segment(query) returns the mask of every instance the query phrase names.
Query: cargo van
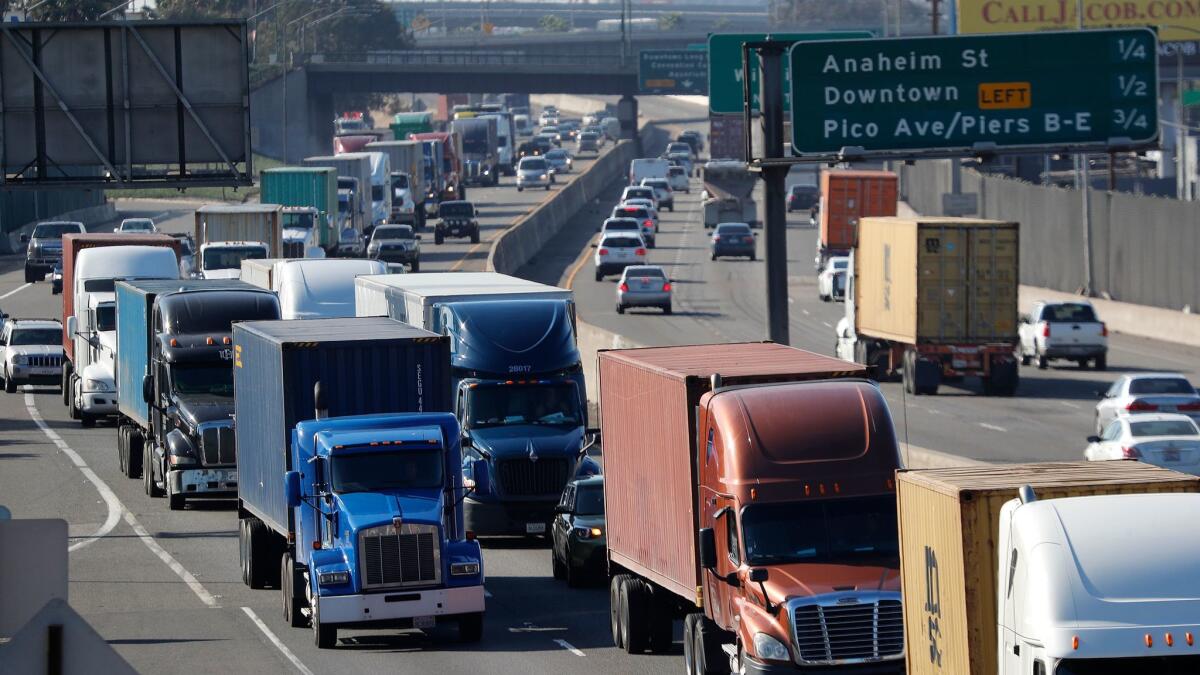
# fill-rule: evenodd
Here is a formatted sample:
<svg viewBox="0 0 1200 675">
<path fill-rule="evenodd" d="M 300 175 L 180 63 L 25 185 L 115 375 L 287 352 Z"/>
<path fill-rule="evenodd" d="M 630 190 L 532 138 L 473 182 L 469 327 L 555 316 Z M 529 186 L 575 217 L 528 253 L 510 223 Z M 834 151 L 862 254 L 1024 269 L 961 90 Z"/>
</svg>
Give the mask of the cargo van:
<svg viewBox="0 0 1200 675">
<path fill-rule="evenodd" d="M 641 185 L 643 180 L 647 178 L 656 178 L 667 179 L 670 165 L 668 160 L 663 158 L 640 158 L 631 160 L 629 171 L 629 185 Z"/>
</svg>

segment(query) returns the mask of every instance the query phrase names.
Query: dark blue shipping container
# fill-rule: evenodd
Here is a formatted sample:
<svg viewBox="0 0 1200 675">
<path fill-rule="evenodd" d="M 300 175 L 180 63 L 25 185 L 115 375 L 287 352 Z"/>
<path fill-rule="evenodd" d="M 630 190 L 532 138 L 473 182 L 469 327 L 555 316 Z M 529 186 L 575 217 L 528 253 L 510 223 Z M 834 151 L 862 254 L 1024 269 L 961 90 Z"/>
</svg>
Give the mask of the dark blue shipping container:
<svg viewBox="0 0 1200 675">
<path fill-rule="evenodd" d="M 142 397 L 142 379 L 148 372 L 147 368 L 154 332 L 150 320 L 154 300 L 160 295 L 183 291 L 210 290 L 233 290 L 262 291 L 257 287 L 235 279 L 194 280 L 187 279 L 120 281 L 115 285 L 117 354 L 114 360 L 114 379 L 117 385 L 118 411 L 144 429 L 148 427 L 148 405 Z"/>
<path fill-rule="evenodd" d="M 284 537 L 292 528 L 283 492 L 284 473 L 290 469 L 290 434 L 298 422 L 314 418 L 314 384 L 321 382 L 329 417 L 376 413 L 452 412 L 449 339 L 385 317 L 249 322 L 234 325 L 234 357 L 235 424 L 239 471 L 239 509 L 252 513 Z"/>
</svg>

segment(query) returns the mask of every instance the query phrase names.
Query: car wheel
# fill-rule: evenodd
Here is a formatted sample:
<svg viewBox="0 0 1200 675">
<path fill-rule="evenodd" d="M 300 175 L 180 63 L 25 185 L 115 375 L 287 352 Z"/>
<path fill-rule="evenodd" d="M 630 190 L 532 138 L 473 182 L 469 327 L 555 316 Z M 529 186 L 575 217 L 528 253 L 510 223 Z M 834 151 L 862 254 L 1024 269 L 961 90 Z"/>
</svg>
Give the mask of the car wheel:
<svg viewBox="0 0 1200 675">
<path fill-rule="evenodd" d="M 475 231 L 471 234 L 470 239 L 471 243 L 476 244 L 480 243 L 480 236 L 478 231 Z"/>
<path fill-rule="evenodd" d="M 82 428 L 94 428 L 96 421 L 96 416 L 87 413 L 81 412 L 79 417 Z"/>
<path fill-rule="evenodd" d="M 749 256 L 749 260 L 753 262 L 754 261 L 756 261 L 756 254 L 753 254 L 753 253 Z"/>
<path fill-rule="evenodd" d="M 32 283 L 36 282 L 36 277 L 32 271 L 26 266 L 24 274 L 25 283 Z"/>
<path fill-rule="evenodd" d="M 595 273 L 595 281 L 599 282 L 603 280 L 603 276 L 604 276 L 601 271 L 597 270 Z"/>
<path fill-rule="evenodd" d="M 4 379 L 4 391 L 7 393 L 16 393 L 16 384 L 14 380 L 6 372 Z"/>
<path fill-rule="evenodd" d="M 548 183 L 545 187 L 545 191 L 549 191 L 550 190 L 550 186 Z"/>
<path fill-rule="evenodd" d="M 616 306 L 616 310 L 618 314 L 624 314 L 625 310 L 625 308 L 622 304 L 617 304 Z"/>
<path fill-rule="evenodd" d="M 667 304 L 662 307 L 662 310 L 665 315 L 669 315 L 672 314 L 672 306 L 671 304 Z"/>
<path fill-rule="evenodd" d="M 1031 357 L 1027 354 L 1022 351 L 1020 353 L 1020 363 L 1022 366 L 1026 366 L 1030 365 L 1031 361 Z"/>
<path fill-rule="evenodd" d="M 411 272 L 419 272 L 420 266 L 419 260 L 415 260 L 411 263 L 410 268 Z"/>
<path fill-rule="evenodd" d="M 564 564 L 565 572 L 565 579 L 568 587 L 575 588 L 581 587 L 585 581 L 585 576 L 583 570 L 572 565 L 569 560 Z"/>
<path fill-rule="evenodd" d="M 711 256 L 711 260 L 716 261 L 718 257 L 716 253 L 712 253 Z"/>
<path fill-rule="evenodd" d="M 523 192 L 523 188 L 522 186 L 518 186 L 517 189 L 518 192 Z"/>
<path fill-rule="evenodd" d="M 1107 360 L 1106 355 L 1102 355 L 1094 358 L 1093 365 L 1095 370 L 1102 371 L 1107 369 Z"/>
<path fill-rule="evenodd" d="M 1048 368 L 1048 358 L 1044 355 L 1037 355 L 1037 367 L 1043 370 Z"/>
<path fill-rule="evenodd" d="M 439 232 L 435 232 L 435 242 L 434 240 L 435 245 L 439 245 L 443 244 L 444 240 L 444 235 Z"/>
</svg>

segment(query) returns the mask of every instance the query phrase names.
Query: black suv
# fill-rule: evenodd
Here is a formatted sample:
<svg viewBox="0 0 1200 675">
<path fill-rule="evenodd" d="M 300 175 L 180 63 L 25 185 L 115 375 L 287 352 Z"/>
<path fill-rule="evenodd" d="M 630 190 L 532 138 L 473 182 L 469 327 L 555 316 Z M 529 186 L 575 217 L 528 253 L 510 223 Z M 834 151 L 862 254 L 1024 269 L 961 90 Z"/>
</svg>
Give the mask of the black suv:
<svg viewBox="0 0 1200 675">
<path fill-rule="evenodd" d="M 439 206 L 438 215 L 439 220 L 436 224 L 434 241 L 435 245 L 441 245 L 447 236 L 458 237 L 469 237 L 472 243 L 479 243 L 480 239 L 478 222 L 476 218 L 476 212 L 472 203 L 467 201 L 455 200 L 441 202 Z"/>
<path fill-rule="evenodd" d="M 21 242 L 27 244 L 25 267 L 25 283 L 31 283 L 44 279 L 45 275 L 53 269 L 56 263 L 61 262 L 63 250 L 62 235 L 73 233 L 86 233 L 83 223 L 70 221 L 47 221 L 36 225 L 31 235 L 21 235 Z"/>
</svg>

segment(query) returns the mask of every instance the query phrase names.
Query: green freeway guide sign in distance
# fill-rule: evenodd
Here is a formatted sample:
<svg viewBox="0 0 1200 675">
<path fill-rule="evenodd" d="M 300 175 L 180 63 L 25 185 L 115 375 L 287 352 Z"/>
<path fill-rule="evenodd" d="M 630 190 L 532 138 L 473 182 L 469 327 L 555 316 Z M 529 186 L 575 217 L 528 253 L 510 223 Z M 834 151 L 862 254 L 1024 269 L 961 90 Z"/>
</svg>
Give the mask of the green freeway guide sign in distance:
<svg viewBox="0 0 1200 675">
<path fill-rule="evenodd" d="M 1157 37 L 1149 28 L 1112 30 L 809 42 L 798 43 L 790 49 L 791 88 L 797 104 L 792 109 L 792 143 L 796 156 L 836 157 L 842 149 L 861 149 L 866 156 L 969 153 L 991 148 L 1094 148 L 1150 144 L 1158 138 L 1157 95 Z"/>
<path fill-rule="evenodd" d="M 744 94 L 743 89 L 742 54 L 742 43 L 770 40 L 784 42 L 792 42 L 808 40 L 830 40 L 872 38 L 870 31 L 847 31 L 842 32 L 806 33 L 748 33 L 710 34 L 708 41 L 709 66 L 708 75 L 708 90 L 711 112 L 721 114 L 743 113 Z M 752 105 L 756 112 L 759 108 L 758 56 L 751 54 L 751 77 Z M 787 86 L 789 63 L 784 59 L 785 110 L 789 108 L 791 91 Z"/>
<path fill-rule="evenodd" d="M 708 52 L 691 49 L 667 49 L 665 50 L 643 50 L 639 52 L 639 89 L 642 94 L 707 94 Z"/>
</svg>

